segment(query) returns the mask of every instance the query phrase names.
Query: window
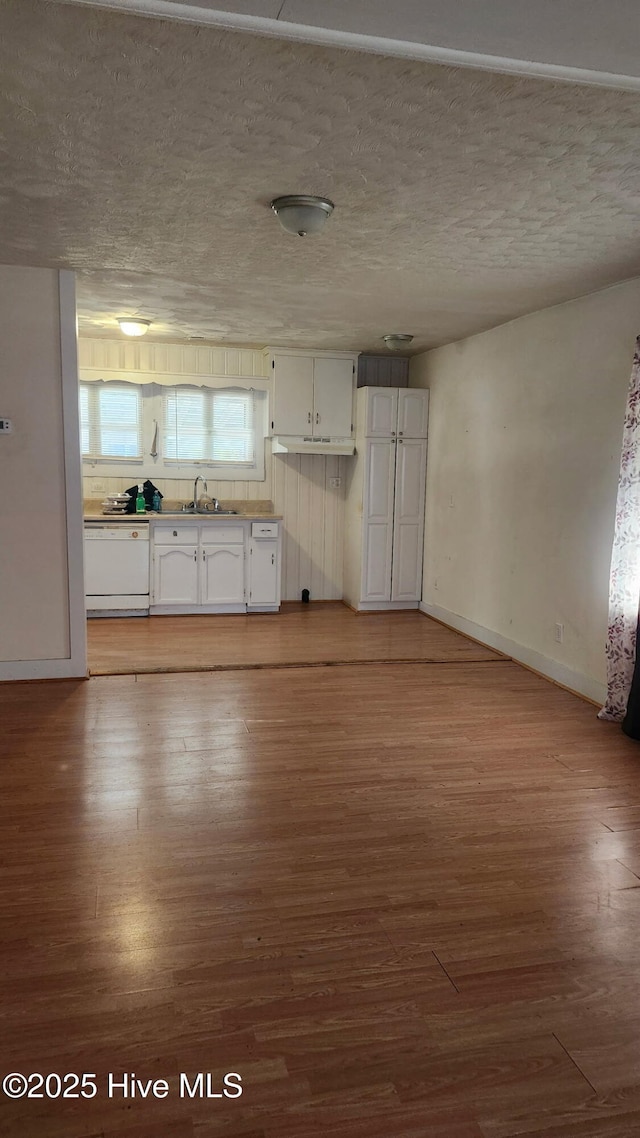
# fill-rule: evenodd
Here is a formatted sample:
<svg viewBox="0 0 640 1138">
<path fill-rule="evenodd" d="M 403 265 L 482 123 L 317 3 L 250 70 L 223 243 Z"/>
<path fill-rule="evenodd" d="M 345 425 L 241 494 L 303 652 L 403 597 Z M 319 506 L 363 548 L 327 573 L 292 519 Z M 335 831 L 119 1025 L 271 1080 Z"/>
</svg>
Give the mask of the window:
<svg viewBox="0 0 640 1138">
<path fill-rule="evenodd" d="M 180 463 L 188 462 L 253 467 L 255 462 L 254 393 L 247 391 L 230 391 L 181 387 L 165 389 L 163 401 L 163 448 L 166 461 Z"/>
<path fill-rule="evenodd" d="M 140 389 L 135 385 L 111 383 L 107 384 L 80 384 L 80 411 L 81 449 L 83 457 L 94 459 L 142 459 L 143 450 L 142 435 L 142 399 Z"/>
<path fill-rule="evenodd" d="M 101 474 L 129 476 L 139 480 L 143 463 L 146 476 L 177 478 L 195 477 L 199 470 L 221 480 L 265 480 L 264 442 L 267 399 L 265 390 L 207 386 L 146 384 L 102 380 L 79 383 L 81 450 L 85 464 Z"/>
</svg>

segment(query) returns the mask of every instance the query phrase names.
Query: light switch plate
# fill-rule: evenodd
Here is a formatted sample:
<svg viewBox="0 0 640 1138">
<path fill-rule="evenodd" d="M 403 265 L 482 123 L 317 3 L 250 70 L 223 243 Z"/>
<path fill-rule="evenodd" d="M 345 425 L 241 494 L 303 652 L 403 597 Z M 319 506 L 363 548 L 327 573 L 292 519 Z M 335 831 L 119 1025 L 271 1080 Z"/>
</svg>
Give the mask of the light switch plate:
<svg viewBox="0 0 640 1138">
<path fill-rule="evenodd" d="M 13 424 L 11 420 L 2 418 L 0 421 L 0 434 L 5 434 L 12 433 L 13 429 Z"/>
</svg>

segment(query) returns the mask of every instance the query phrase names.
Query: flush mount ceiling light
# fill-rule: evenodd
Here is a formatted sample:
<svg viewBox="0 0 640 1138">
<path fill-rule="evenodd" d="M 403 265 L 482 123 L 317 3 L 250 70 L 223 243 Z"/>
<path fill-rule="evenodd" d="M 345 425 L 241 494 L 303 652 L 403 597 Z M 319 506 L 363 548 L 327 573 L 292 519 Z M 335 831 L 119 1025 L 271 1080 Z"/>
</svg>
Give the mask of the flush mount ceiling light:
<svg viewBox="0 0 640 1138">
<path fill-rule="evenodd" d="M 283 227 L 287 232 L 301 236 L 314 235 L 321 231 L 327 219 L 333 211 L 334 205 L 329 199 L 306 195 L 286 195 L 274 199 L 271 203 L 271 207 Z"/>
<path fill-rule="evenodd" d="M 152 321 L 133 318 L 124 318 L 118 320 L 121 331 L 126 335 L 134 337 L 143 336 L 148 330 Z"/>
<path fill-rule="evenodd" d="M 383 339 L 387 348 L 393 351 L 399 351 L 407 347 L 413 341 L 413 335 L 405 334 L 388 334 L 383 336 Z"/>
</svg>

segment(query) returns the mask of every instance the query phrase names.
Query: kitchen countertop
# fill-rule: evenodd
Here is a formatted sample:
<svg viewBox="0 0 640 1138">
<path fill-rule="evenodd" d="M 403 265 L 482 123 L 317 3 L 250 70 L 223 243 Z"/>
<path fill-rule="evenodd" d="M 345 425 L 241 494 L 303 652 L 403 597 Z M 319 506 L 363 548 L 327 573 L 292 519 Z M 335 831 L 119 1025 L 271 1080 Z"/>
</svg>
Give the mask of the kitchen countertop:
<svg viewBox="0 0 640 1138">
<path fill-rule="evenodd" d="M 84 513 L 84 522 L 90 522 L 97 521 L 110 524 L 127 523 L 135 522 L 141 524 L 158 521 L 165 519 L 174 522 L 178 519 L 184 522 L 190 521 L 225 522 L 238 522 L 281 521 L 283 516 L 272 513 L 239 513 L 233 514 L 212 512 L 196 514 L 192 513 L 163 511 L 157 513 L 149 511 L 144 514 L 118 514 Z"/>
</svg>

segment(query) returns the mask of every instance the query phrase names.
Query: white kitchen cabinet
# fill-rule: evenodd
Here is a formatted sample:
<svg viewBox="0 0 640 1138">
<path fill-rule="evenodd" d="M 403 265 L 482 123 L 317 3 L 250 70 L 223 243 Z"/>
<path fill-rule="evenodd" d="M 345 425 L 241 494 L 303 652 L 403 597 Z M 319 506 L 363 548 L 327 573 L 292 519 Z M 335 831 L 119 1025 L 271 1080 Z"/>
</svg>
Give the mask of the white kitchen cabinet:
<svg viewBox="0 0 640 1138">
<path fill-rule="evenodd" d="M 279 354 L 272 358 L 273 392 L 271 434 L 294 435 L 312 434 L 314 399 L 314 362 L 313 357 Z"/>
<path fill-rule="evenodd" d="M 353 404 L 357 353 L 319 353 L 267 350 L 269 368 L 273 377 L 273 390 L 270 429 L 271 436 L 285 436 L 323 438 L 350 438 L 353 433 Z"/>
<path fill-rule="evenodd" d="M 244 544 L 207 544 L 201 546 L 201 568 L 200 603 L 204 605 L 242 605 L 245 601 L 245 574 L 244 570 L 245 554 Z"/>
<path fill-rule="evenodd" d="M 197 546 L 161 545 L 154 548 L 153 557 L 153 587 L 152 604 L 173 606 L 182 605 L 196 605 L 199 600 L 199 574 L 197 558 L 198 551 Z"/>
<path fill-rule="evenodd" d="M 281 560 L 280 551 L 280 528 L 277 522 L 264 520 L 252 522 L 248 561 L 249 585 L 248 607 L 249 611 L 274 611 L 279 607 L 280 601 Z"/>
<path fill-rule="evenodd" d="M 355 363 L 350 359 L 318 357 L 314 359 L 314 371 L 313 435 L 327 437 L 350 437 L 353 432 L 353 397 L 355 381 Z"/>
<path fill-rule="evenodd" d="M 359 389 L 367 394 L 362 398 L 358 395 L 358 414 L 362 413 L 365 417 L 363 433 L 365 437 L 379 437 L 394 438 L 401 437 L 426 439 L 428 423 L 428 391 L 423 389 L 369 387 Z"/>
<path fill-rule="evenodd" d="M 418 399 L 401 401 L 406 389 L 363 388 L 358 391 L 356 457 L 347 469 L 345 555 L 345 601 L 358 610 L 376 609 L 417 608 L 421 596 L 427 445 L 425 437 L 399 437 L 399 431 L 420 432 L 426 429 L 428 391 L 409 392 Z"/>
<path fill-rule="evenodd" d="M 364 458 L 366 465 L 365 483 L 366 487 L 366 523 L 363 534 L 365 548 L 363 562 L 362 601 L 389 601 L 393 546 L 394 492 L 395 464 L 395 443 L 390 439 L 374 439 L 365 447 Z"/>
<path fill-rule="evenodd" d="M 421 595 L 426 473 L 426 439 L 399 439 L 395 445 L 396 452 L 394 494 L 393 544 L 391 584 L 391 602 L 418 601 Z"/>
<path fill-rule="evenodd" d="M 279 604 L 279 555 L 278 540 L 271 539 L 265 540 L 251 538 L 249 553 L 249 595 L 248 602 L 250 608 L 270 608 Z"/>
<path fill-rule="evenodd" d="M 280 528 L 277 521 L 251 522 L 239 519 L 192 518 L 185 522 L 156 521 L 150 524 L 153 565 L 153 592 L 150 612 L 155 613 L 231 613 L 251 611 L 277 611 L 280 604 Z M 254 578 L 248 575 L 247 566 L 254 543 L 259 549 L 255 562 Z"/>
</svg>

